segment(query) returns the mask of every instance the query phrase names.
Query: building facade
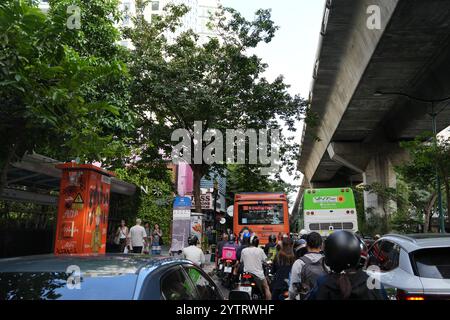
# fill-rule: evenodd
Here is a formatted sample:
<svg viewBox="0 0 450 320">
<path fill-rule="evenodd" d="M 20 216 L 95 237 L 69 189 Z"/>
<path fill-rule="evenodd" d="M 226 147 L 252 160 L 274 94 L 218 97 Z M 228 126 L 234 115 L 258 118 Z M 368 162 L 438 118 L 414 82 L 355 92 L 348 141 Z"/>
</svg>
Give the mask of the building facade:
<svg viewBox="0 0 450 320">
<path fill-rule="evenodd" d="M 169 41 L 172 42 L 182 33 L 191 29 L 200 36 L 200 42 L 203 43 L 207 42 L 210 37 L 214 37 L 216 33 L 208 27 L 210 19 L 220 8 L 220 0 L 160 0 L 158 1 L 151 1 L 144 10 L 144 16 L 146 20 L 150 22 L 155 16 L 164 16 L 165 13 L 164 8 L 169 4 L 179 5 L 184 4 L 190 9 L 188 13 L 182 17 L 182 25 L 174 32 L 167 32 L 166 36 Z M 136 14 L 136 5 L 135 0 L 122 0 L 120 5 L 123 12 L 125 12 L 124 19 L 120 26 L 123 27 L 132 27 L 131 17 Z M 125 39 L 120 43 L 128 48 L 132 48 L 131 40 Z"/>
<path fill-rule="evenodd" d="M 199 35 L 201 44 L 207 42 L 210 37 L 216 36 L 216 33 L 208 27 L 210 19 L 220 8 L 220 0 L 159 0 L 157 1 L 151 1 L 146 7 L 144 11 L 144 16 L 146 20 L 150 22 L 155 16 L 163 16 L 165 13 L 164 8 L 169 4 L 179 5 L 184 4 L 190 9 L 188 13 L 182 17 L 182 25 L 173 33 L 169 32 L 165 35 L 169 41 L 174 41 L 181 33 L 191 29 Z M 136 15 L 136 0 L 121 0 L 119 9 L 124 13 L 123 20 L 117 27 L 132 27 L 132 17 Z M 48 0 L 41 0 L 39 4 L 40 9 L 47 13 L 49 7 Z M 132 49 L 133 47 L 129 39 L 121 39 L 120 44 L 128 48 Z"/>
</svg>

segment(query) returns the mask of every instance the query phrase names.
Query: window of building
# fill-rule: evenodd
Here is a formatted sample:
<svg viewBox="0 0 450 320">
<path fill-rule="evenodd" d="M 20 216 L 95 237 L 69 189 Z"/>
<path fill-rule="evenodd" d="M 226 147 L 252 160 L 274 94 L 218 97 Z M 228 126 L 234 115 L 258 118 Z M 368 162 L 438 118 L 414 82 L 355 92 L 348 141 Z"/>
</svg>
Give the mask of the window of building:
<svg viewBox="0 0 450 320">
<path fill-rule="evenodd" d="M 160 7 L 159 1 L 153 1 L 152 4 L 152 11 L 159 11 L 159 5 Z"/>
</svg>

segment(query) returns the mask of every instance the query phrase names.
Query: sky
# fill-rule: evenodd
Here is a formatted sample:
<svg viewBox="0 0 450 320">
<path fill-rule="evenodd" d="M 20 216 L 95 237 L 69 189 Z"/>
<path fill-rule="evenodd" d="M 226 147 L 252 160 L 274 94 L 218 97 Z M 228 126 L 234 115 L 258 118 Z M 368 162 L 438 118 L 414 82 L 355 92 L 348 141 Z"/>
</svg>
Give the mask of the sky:
<svg viewBox="0 0 450 320">
<path fill-rule="evenodd" d="M 289 94 L 300 94 L 303 98 L 308 98 L 319 38 L 325 0 L 229 0 L 221 0 L 223 6 L 237 9 L 246 19 L 252 19 L 257 9 L 272 9 L 272 20 L 280 27 L 271 43 L 258 46 L 253 53 L 257 54 L 269 66 L 264 76 L 271 81 L 279 75 L 283 75 L 286 83 L 290 85 Z M 295 180 L 285 172 L 281 175 L 285 181 L 298 186 L 301 181 Z M 295 136 L 298 143 L 301 139 L 302 123 L 297 123 L 298 130 Z M 289 195 L 291 201 L 295 201 L 296 193 Z"/>
</svg>

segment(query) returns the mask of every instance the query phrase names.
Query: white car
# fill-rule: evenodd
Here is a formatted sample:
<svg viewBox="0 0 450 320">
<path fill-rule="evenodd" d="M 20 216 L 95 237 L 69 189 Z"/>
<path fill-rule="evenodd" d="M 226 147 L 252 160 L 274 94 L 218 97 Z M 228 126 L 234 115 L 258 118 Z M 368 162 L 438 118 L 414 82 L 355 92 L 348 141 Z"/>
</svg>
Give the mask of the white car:
<svg viewBox="0 0 450 320">
<path fill-rule="evenodd" d="M 373 277 L 375 284 L 376 279 L 382 283 L 391 299 L 408 300 L 418 300 L 441 299 L 450 300 L 450 234 L 425 234 L 403 235 L 390 234 L 384 236 L 373 244 L 368 252 L 367 273 Z"/>
</svg>

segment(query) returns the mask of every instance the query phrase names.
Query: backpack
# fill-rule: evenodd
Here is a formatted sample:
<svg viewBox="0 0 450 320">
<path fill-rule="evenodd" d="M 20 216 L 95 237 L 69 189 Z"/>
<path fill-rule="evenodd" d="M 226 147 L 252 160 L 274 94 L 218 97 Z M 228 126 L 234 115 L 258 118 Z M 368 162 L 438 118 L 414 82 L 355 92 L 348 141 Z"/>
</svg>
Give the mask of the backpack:
<svg viewBox="0 0 450 320">
<path fill-rule="evenodd" d="M 327 273 L 323 265 L 323 257 L 318 260 L 314 262 L 306 256 L 304 256 L 299 259 L 306 264 L 302 267 L 301 274 L 301 287 L 299 291 L 300 296 L 303 301 L 306 296 L 316 285 L 319 278 Z"/>
<path fill-rule="evenodd" d="M 222 259 L 232 260 L 236 260 L 236 256 L 237 252 L 236 247 L 230 247 L 224 246 L 222 250 Z"/>
</svg>

